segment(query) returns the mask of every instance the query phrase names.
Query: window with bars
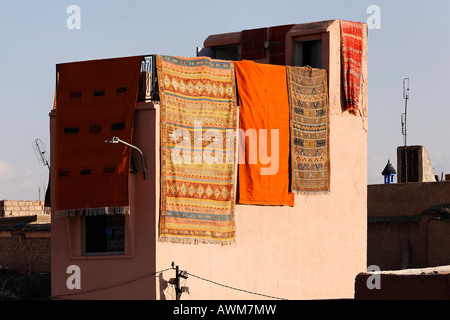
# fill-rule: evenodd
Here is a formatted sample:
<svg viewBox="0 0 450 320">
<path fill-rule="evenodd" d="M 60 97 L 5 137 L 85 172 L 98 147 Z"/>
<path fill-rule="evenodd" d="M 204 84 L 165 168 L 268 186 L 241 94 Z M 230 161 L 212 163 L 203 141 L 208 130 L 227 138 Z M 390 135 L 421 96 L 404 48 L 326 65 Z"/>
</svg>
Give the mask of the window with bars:
<svg viewBox="0 0 450 320">
<path fill-rule="evenodd" d="M 125 215 L 98 215 L 96 216 L 87 216 L 84 218 L 85 234 L 84 240 L 85 240 L 85 255 L 124 254 L 125 250 Z"/>
</svg>

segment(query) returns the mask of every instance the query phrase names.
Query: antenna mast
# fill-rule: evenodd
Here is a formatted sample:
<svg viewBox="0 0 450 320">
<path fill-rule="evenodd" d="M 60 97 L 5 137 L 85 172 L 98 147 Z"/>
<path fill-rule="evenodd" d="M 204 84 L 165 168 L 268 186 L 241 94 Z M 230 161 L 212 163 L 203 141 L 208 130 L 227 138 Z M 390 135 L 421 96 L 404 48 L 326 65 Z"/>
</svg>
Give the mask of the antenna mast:
<svg viewBox="0 0 450 320">
<path fill-rule="evenodd" d="M 407 154 L 407 108 L 409 96 L 409 78 L 404 78 L 403 81 L 403 97 L 405 100 L 405 111 L 402 115 L 402 132 L 404 140 L 405 165 L 405 181 L 407 184 L 408 180 L 408 175 Z"/>
<path fill-rule="evenodd" d="M 46 166 L 50 169 L 49 163 L 47 157 L 47 152 L 45 146 L 45 144 L 39 139 L 35 139 L 35 140 L 32 144 L 32 146 L 35 152 L 37 158 L 39 162 Z"/>
</svg>

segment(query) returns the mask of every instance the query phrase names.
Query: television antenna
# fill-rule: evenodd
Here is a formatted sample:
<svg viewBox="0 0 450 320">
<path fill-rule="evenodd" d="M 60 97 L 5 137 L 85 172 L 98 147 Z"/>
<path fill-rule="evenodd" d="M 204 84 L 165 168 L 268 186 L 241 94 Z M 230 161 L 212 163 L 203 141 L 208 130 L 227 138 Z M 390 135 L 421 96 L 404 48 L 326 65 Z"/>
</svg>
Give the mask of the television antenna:
<svg viewBox="0 0 450 320">
<path fill-rule="evenodd" d="M 403 81 L 403 97 L 405 100 L 405 111 L 402 115 L 401 120 L 402 118 L 402 133 L 404 141 L 405 165 L 405 180 L 406 184 L 408 182 L 408 178 L 407 169 L 408 168 L 407 163 L 407 108 L 409 96 L 409 78 L 404 78 Z"/>
<path fill-rule="evenodd" d="M 49 163 L 48 161 L 46 148 L 44 143 L 39 139 L 35 139 L 35 140 L 32 144 L 32 146 L 35 152 L 37 158 L 39 162 L 50 169 Z"/>
<path fill-rule="evenodd" d="M 404 144 L 406 147 L 407 143 L 407 129 L 406 125 L 407 115 L 407 105 L 409 97 L 409 78 L 404 78 L 403 83 L 403 97 L 405 100 L 405 111 L 402 115 L 402 133 L 404 137 Z"/>
</svg>

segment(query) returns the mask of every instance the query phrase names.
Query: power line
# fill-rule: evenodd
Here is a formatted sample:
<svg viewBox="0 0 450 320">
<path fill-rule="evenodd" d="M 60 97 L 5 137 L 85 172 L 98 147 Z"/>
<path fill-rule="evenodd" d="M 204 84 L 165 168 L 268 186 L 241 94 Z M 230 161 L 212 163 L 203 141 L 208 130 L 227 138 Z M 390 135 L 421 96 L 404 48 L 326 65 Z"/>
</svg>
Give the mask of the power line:
<svg viewBox="0 0 450 320">
<path fill-rule="evenodd" d="M 63 295 L 51 296 L 55 299 L 76 295 L 84 294 L 88 293 L 107 289 L 127 284 L 161 273 L 169 270 L 173 270 L 173 267 L 168 268 L 150 274 L 144 275 L 135 279 L 126 281 L 108 286 L 93 289 L 80 292 L 69 293 Z M 230 289 L 256 295 L 279 300 L 286 300 L 288 299 L 276 297 L 264 294 L 253 292 L 243 289 L 233 287 L 228 285 L 222 284 L 212 280 L 207 279 L 185 271 L 186 274 L 201 280 L 212 283 L 216 285 L 224 287 Z"/>
<path fill-rule="evenodd" d="M 149 274 L 141 276 L 141 277 L 115 284 L 108 286 L 93 289 L 80 292 L 69 293 L 67 294 L 62 295 L 52 296 L 52 298 L 63 298 L 67 296 L 70 296 L 83 294 L 98 291 L 107 289 L 127 284 L 158 274 L 170 270 L 172 270 L 172 268 L 168 268 L 163 270 L 162 270 Z"/>
<path fill-rule="evenodd" d="M 286 300 L 288 299 L 276 297 L 258 293 L 253 292 L 246 290 L 233 287 L 216 282 L 211 280 L 207 279 L 201 277 L 188 272 L 186 273 L 191 276 L 192 276 L 201 280 L 209 282 L 220 286 L 228 288 L 234 290 L 248 293 L 250 294 L 262 296 L 274 299 L 282 300 Z"/>
</svg>

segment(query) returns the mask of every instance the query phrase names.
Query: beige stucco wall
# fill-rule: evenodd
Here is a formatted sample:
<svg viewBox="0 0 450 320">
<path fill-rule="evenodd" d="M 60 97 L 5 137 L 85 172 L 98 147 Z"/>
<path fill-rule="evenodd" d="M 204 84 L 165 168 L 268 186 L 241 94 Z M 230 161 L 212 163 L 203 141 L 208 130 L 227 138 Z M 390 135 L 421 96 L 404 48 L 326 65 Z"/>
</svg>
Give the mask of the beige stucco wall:
<svg viewBox="0 0 450 320">
<path fill-rule="evenodd" d="M 422 152 L 422 160 L 423 164 L 422 169 L 422 181 L 425 182 L 432 182 L 436 181 L 435 175 L 429 155 L 425 147 L 423 147 Z"/>
<path fill-rule="evenodd" d="M 222 247 L 215 245 L 189 245 L 161 243 L 156 243 L 156 270 L 170 267 L 172 260 L 182 269 L 201 277 L 234 287 L 272 296 L 290 299 L 317 299 L 352 298 L 354 294 L 354 280 L 357 274 L 366 270 L 366 232 L 367 228 L 366 187 L 366 137 L 361 125 L 361 120 L 355 117 L 331 116 L 331 123 L 331 194 L 321 196 L 296 196 L 294 208 L 285 207 L 237 206 L 236 217 L 237 232 L 235 245 Z M 258 299 L 262 297 L 225 288 L 190 276 L 186 283 L 190 290 L 190 295 L 181 295 L 187 299 Z M 173 272 L 163 276 L 165 280 L 175 276 Z M 158 298 L 171 299 L 167 294 Z"/>
<path fill-rule="evenodd" d="M 357 274 L 366 270 L 367 210 L 367 67 L 367 41 L 364 45 L 361 108 L 361 114 L 357 116 L 342 112 L 339 23 L 337 21 L 329 25 L 330 49 L 329 65 L 330 119 L 331 188 L 330 195 L 310 196 L 296 195 L 294 208 L 238 205 L 236 212 L 236 244 L 231 246 L 171 244 L 156 242 L 156 270 L 169 267 L 172 261 L 182 269 L 200 277 L 233 287 L 271 296 L 290 299 L 319 299 L 352 298 L 354 294 L 354 281 Z M 190 276 L 186 282 L 191 295 L 183 294 L 181 299 L 266 299 L 264 297 L 230 289 Z M 157 289 L 159 299 L 173 299 L 169 288 L 162 292 Z M 162 277 L 168 281 L 176 273 L 170 272 Z M 158 278 L 157 287 L 162 282 Z M 155 221 L 156 229 L 159 221 Z"/>
</svg>

